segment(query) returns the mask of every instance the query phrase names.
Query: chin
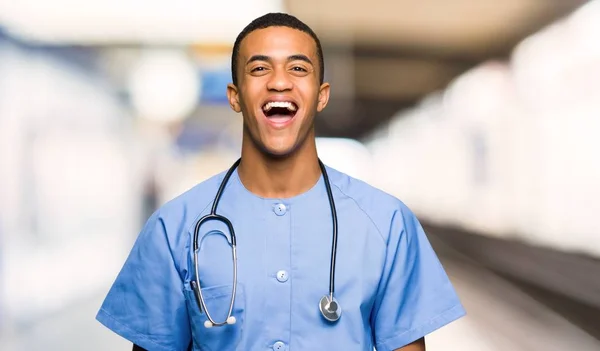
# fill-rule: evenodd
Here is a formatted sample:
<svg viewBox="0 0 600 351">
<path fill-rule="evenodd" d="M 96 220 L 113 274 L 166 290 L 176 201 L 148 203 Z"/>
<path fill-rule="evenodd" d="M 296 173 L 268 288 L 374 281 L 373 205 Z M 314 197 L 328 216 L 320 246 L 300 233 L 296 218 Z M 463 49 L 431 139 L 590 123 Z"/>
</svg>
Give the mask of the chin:
<svg viewBox="0 0 600 351">
<path fill-rule="evenodd" d="M 263 153 L 269 158 L 276 159 L 284 159 L 290 156 L 294 153 L 294 150 L 279 150 L 265 149 Z"/>
<path fill-rule="evenodd" d="M 286 146 L 272 147 L 265 145 L 264 145 L 262 149 L 263 153 L 267 156 L 271 158 L 279 158 L 277 159 L 285 158 L 293 154 L 297 149 L 294 145 L 290 146 Z"/>
</svg>

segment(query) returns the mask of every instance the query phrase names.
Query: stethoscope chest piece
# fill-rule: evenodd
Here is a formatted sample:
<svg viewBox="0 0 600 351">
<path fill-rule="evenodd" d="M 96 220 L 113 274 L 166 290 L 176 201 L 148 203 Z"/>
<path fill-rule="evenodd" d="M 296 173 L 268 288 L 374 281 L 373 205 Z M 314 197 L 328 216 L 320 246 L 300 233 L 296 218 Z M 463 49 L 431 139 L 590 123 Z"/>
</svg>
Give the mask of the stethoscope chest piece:
<svg viewBox="0 0 600 351">
<path fill-rule="evenodd" d="M 338 302 L 335 298 L 330 297 L 329 295 L 324 295 L 320 301 L 319 306 L 321 313 L 325 319 L 331 322 L 336 322 L 341 316 L 341 308 Z"/>
</svg>

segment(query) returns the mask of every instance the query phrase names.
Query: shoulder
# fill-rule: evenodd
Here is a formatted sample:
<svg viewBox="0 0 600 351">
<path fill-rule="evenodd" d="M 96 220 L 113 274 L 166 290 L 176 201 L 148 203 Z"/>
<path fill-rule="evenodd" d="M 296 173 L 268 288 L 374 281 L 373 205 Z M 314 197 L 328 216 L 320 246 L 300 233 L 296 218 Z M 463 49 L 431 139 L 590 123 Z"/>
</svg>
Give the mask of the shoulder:
<svg viewBox="0 0 600 351">
<path fill-rule="evenodd" d="M 215 195 L 227 171 L 223 171 L 210 177 L 170 200 L 158 208 L 156 212 L 156 216 L 164 221 L 176 221 L 180 222 L 185 219 L 193 220 L 195 218 L 200 216 L 211 205 Z"/>
<path fill-rule="evenodd" d="M 370 219 L 385 241 L 387 241 L 391 230 L 397 229 L 402 230 L 407 223 L 417 221 L 416 216 L 402 200 L 364 181 L 353 177 L 347 174 L 327 166 L 327 170 L 333 192 L 338 191 L 340 198 L 353 202 L 357 209 Z"/>
</svg>

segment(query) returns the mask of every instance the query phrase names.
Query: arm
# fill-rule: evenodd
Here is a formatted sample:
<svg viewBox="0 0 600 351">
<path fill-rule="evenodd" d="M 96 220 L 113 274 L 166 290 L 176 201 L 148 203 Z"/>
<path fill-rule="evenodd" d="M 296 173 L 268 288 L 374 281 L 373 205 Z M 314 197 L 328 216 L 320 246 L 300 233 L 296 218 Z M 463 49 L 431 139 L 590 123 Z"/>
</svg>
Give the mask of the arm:
<svg viewBox="0 0 600 351">
<path fill-rule="evenodd" d="M 423 337 L 419 339 L 410 344 L 407 345 L 396 350 L 394 351 L 426 351 L 425 342 L 425 341 L 424 337 Z"/>
<path fill-rule="evenodd" d="M 96 317 L 98 321 L 117 334 L 144 349 L 155 351 L 186 350 L 191 338 L 191 331 L 182 281 L 177 264 L 178 260 L 174 252 L 182 252 L 181 247 L 174 239 L 185 240 L 184 236 L 169 235 L 167 228 L 169 223 L 165 223 L 157 212 L 149 219 L 139 235 L 121 270 L 114 282 Z"/>
<path fill-rule="evenodd" d="M 451 283 L 430 244 L 420 224 L 412 212 L 402 205 L 392 220 L 386 246 L 386 256 L 381 281 L 377 292 L 371 321 L 377 349 L 384 351 L 425 351 L 424 336 L 463 316 L 465 312 Z"/>
</svg>

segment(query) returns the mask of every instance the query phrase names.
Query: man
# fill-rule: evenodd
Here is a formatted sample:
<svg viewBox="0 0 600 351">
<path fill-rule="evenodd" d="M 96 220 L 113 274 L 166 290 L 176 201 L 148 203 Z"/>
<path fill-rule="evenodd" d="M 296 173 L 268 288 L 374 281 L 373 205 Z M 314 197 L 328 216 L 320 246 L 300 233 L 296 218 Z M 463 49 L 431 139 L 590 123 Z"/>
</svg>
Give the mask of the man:
<svg viewBox="0 0 600 351">
<path fill-rule="evenodd" d="M 198 220 L 209 213 L 225 172 L 203 182 L 160 208 L 148 220 L 96 318 L 109 328 L 134 343 L 134 349 L 162 350 L 373 350 L 425 351 L 424 336 L 464 315 L 464 310 L 415 216 L 400 200 L 329 167 L 322 173 L 315 145 L 314 117 L 328 104 L 330 85 L 324 82 L 323 54 L 319 40 L 310 28 L 294 17 L 284 14 L 267 14 L 250 23 L 239 35 L 234 45 L 232 59 L 232 83 L 226 88 L 232 110 L 242 113 L 244 128 L 240 163 L 226 184 L 216 211 L 231 220 L 237 240 L 238 269 L 235 302 L 231 308 L 233 267 L 230 235 L 211 235 L 229 232 L 220 222 L 206 222 L 198 233 L 197 267 L 194 261 L 194 234 Z M 329 285 L 333 219 L 326 184 L 327 174 L 337 212 L 338 233 L 333 295 L 343 312 L 337 321 L 330 321 L 320 314 L 319 303 Z M 206 310 L 195 292 L 196 272 Z M 206 312 L 216 321 L 229 320 L 229 324 L 212 327 Z"/>
</svg>

